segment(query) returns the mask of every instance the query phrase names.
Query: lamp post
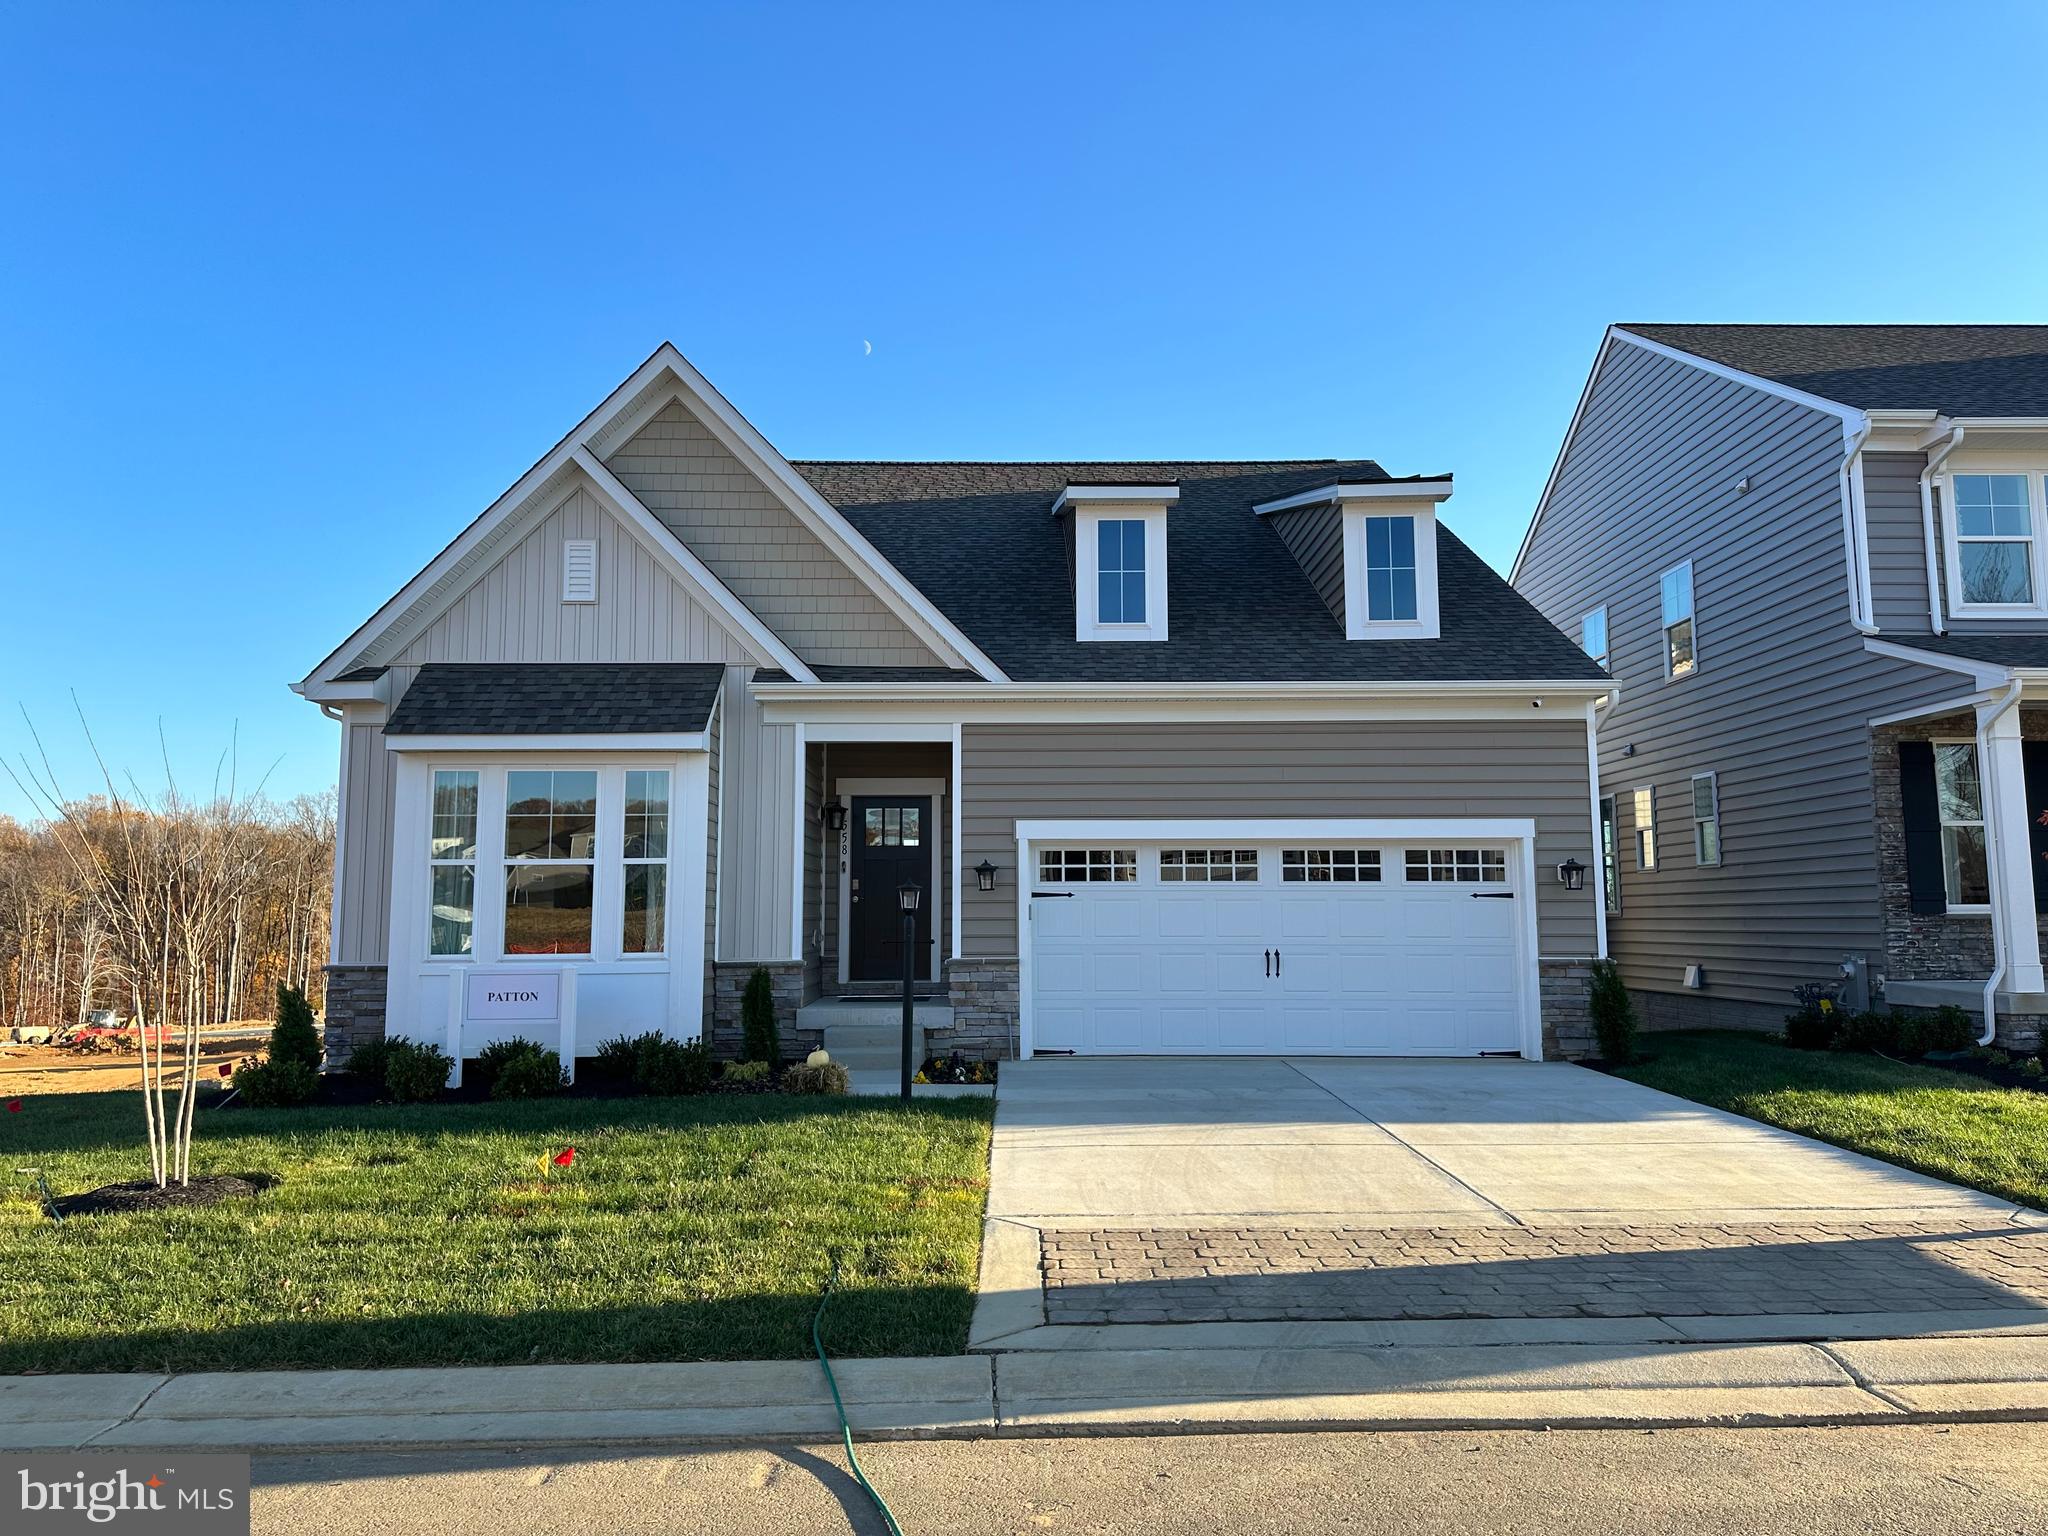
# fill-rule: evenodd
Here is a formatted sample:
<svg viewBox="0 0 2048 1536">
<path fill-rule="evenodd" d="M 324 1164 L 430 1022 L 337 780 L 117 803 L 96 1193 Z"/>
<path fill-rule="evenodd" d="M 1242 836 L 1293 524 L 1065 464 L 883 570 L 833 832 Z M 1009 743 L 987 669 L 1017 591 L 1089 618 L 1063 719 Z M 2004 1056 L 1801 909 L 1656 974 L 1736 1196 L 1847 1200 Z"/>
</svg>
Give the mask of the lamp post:
<svg viewBox="0 0 2048 1536">
<path fill-rule="evenodd" d="M 901 1098 L 906 1105 L 911 1101 L 914 1071 L 913 1052 L 914 1010 L 913 996 L 916 920 L 922 889 L 914 882 L 907 882 L 897 889 L 902 917 L 903 985 L 902 995 Z"/>
</svg>

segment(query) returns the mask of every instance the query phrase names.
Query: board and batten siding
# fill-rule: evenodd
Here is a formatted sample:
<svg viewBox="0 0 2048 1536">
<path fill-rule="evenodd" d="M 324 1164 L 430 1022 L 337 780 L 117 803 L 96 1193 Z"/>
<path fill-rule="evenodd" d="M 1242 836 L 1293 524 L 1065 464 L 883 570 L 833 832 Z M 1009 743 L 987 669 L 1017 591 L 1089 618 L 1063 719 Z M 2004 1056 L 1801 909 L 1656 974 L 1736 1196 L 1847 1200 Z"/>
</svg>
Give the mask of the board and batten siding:
<svg viewBox="0 0 2048 1536">
<path fill-rule="evenodd" d="M 994 893 L 963 882 L 963 955 L 982 959 L 1017 956 L 1016 884 L 1032 874 L 1017 869 L 1016 822 L 1043 819 L 1498 818 L 1535 818 L 1539 944 L 1544 955 L 1579 958 L 1595 952 L 1595 890 L 1567 891 L 1549 875 L 1557 862 L 1594 859 L 1586 729 L 1583 713 L 1528 721 L 1247 722 L 1005 725 L 968 723 L 962 729 L 962 868 L 988 859 L 1002 870 Z"/>
<path fill-rule="evenodd" d="M 1602 793 L 1616 797 L 1622 907 L 1609 918 L 1609 946 L 1631 988 L 1681 995 L 1686 965 L 1704 966 L 1707 998 L 1786 1007 L 1794 984 L 1831 978 L 1846 954 L 1884 963 L 1867 720 L 1955 694 L 1955 676 L 1871 656 L 1851 621 L 1838 479 L 1845 445 L 1839 418 L 1642 349 L 1617 342 L 1595 380 L 1516 578 L 1518 587 L 1558 627 L 1576 635 L 1582 614 L 1604 604 L 1619 698 L 1599 722 Z M 1692 560 L 1698 670 L 1676 681 L 1664 677 L 1660 575 L 1685 559 Z M 1723 864 L 1702 868 L 1695 859 L 1690 777 L 1717 774 Z M 1640 785 L 1654 789 L 1659 867 L 1637 869 L 1630 791 Z"/>
<path fill-rule="evenodd" d="M 681 402 L 672 402 L 626 443 L 609 454 L 606 466 L 769 627 L 808 663 L 838 665 L 927 666 L 943 664 L 876 595 L 791 512 L 777 494 L 747 470 Z"/>
<path fill-rule="evenodd" d="M 759 705 L 747 690 L 748 668 L 727 668 L 723 706 L 721 782 L 724 794 L 720 848 L 718 961 L 727 963 L 795 960 L 792 914 L 796 826 L 796 776 L 800 769 L 796 726 L 766 724 Z"/>
<path fill-rule="evenodd" d="M 382 733 L 383 710 L 344 706 L 341 744 L 343 801 L 337 851 L 339 870 L 339 906 L 331 965 L 381 965 L 386 963 L 390 905 L 390 881 L 396 777 L 395 756 L 386 750 Z"/>
<path fill-rule="evenodd" d="M 1267 519 L 1309 578 L 1339 624 L 1345 624 L 1343 527 L 1341 510 L 1335 503 L 1270 514 Z"/>
</svg>

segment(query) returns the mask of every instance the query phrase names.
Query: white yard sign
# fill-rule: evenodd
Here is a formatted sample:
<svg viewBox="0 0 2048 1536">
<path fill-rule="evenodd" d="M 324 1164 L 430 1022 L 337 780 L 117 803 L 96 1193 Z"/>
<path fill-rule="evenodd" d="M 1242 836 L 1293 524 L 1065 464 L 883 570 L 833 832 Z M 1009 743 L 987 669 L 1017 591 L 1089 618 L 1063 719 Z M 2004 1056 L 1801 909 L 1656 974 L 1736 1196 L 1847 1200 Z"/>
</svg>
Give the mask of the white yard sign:
<svg viewBox="0 0 2048 1536">
<path fill-rule="evenodd" d="M 452 989 L 447 1048 L 455 1063 L 451 1085 L 461 1087 L 465 1025 L 554 1025 L 559 1040 L 558 1054 L 569 1081 L 574 1082 L 576 1043 L 576 973 L 572 970 L 521 969 L 512 971 L 472 971 L 460 987 Z"/>
</svg>

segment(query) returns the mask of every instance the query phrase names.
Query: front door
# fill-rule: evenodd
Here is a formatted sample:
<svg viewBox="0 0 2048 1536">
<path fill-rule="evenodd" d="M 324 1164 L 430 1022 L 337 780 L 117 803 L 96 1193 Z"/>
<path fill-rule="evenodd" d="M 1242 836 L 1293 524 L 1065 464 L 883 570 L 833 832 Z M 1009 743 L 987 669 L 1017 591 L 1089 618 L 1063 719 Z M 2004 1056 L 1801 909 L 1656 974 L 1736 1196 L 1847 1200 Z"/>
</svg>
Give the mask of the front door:
<svg viewBox="0 0 2048 1536">
<path fill-rule="evenodd" d="M 932 876 L 934 828 L 930 796 L 856 796 L 852 802 L 849 979 L 857 981 L 898 980 L 903 976 L 902 920 L 897 888 L 908 882 L 923 888 L 915 923 L 915 977 L 928 980 L 932 916 L 937 897 Z"/>
</svg>

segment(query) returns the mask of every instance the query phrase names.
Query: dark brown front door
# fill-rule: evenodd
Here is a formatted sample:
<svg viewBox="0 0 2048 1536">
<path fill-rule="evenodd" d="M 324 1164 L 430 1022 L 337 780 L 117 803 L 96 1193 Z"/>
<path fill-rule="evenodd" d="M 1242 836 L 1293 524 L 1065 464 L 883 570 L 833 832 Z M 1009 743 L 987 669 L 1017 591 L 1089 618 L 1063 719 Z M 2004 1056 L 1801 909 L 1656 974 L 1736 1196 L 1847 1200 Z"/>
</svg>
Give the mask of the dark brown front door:
<svg viewBox="0 0 2048 1536">
<path fill-rule="evenodd" d="M 929 796 L 862 796 L 853 798 L 851 809 L 851 943 L 849 951 L 849 978 L 856 981 L 895 980 L 903 975 L 902 921 L 897 888 L 913 882 L 922 888 L 915 929 L 915 976 L 928 980 L 932 914 L 936 897 L 932 884 L 934 826 Z"/>
</svg>

